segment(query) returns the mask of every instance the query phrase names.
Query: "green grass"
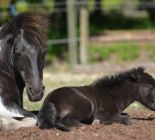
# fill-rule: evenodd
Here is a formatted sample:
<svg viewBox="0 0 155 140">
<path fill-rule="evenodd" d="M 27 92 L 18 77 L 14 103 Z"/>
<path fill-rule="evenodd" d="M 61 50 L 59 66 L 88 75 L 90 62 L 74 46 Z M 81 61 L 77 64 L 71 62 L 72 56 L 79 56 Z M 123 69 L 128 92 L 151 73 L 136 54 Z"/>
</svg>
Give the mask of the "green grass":
<svg viewBox="0 0 155 140">
<path fill-rule="evenodd" d="M 118 60 L 126 61 L 127 60 L 132 60 L 136 59 L 139 55 L 140 53 L 140 49 L 138 45 L 139 44 L 133 43 L 122 43 L 124 42 L 118 43 L 107 44 L 95 43 L 91 42 L 90 45 L 89 49 L 88 50 L 90 62 L 93 62 L 97 60 L 97 59 L 100 60 L 104 60 L 108 59 L 113 55 L 115 55 L 116 56 Z"/>
<path fill-rule="evenodd" d="M 145 59 L 148 60 L 155 61 L 155 43 L 145 43 L 129 42 L 125 42 L 107 43 L 94 42 L 90 41 L 88 45 L 88 55 L 89 63 L 97 63 L 101 61 L 107 61 L 111 60 L 114 62 L 118 63 L 127 62 L 125 61 L 131 62 L 134 60 L 135 60 L 142 56 L 141 55 L 142 52 L 145 53 Z M 66 57 L 60 57 L 61 56 L 59 53 L 59 57 L 55 56 L 56 53 L 54 49 L 52 51 L 52 49 L 48 51 L 51 51 L 52 53 L 52 54 L 48 53 L 46 56 L 46 64 L 50 64 L 59 63 L 58 60 L 59 62 L 58 58 L 64 61 L 67 62 L 67 54 L 66 52 Z M 59 52 L 61 52 L 60 50 Z M 63 66 L 62 68 L 64 68 Z"/>
<path fill-rule="evenodd" d="M 128 106 L 127 110 L 145 110 L 143 111 L 148 110 L 149 110 L 149 109 L 145 107 L 145 106 L 138 102 L 136 102 L 132 103 L 132 104 Z"/>
<path fill-rule="evenodd" d="M 145 53 L 145 57 L 147 57 L 146 59 L 153 61 L 155 61 L 155 43 L 145 43 L 127 42 L 109 43 L 102 43 L 94 42 L 90 42 L 89 45 L 88 51 L 89 61 L 92 63 L 100 61 L 108 60 L 114 58 L 114 61 L 118 62 L 122 62 L 136 60 L 141 54 L 143 52 Z"/>
<path fill-rule="evenodd" d="M 145 45 L 144 48 L 145 51 L 148 52 L 150 59 L 153 59 L 151 60 L 155 61 L 155 44 L 149 44 L 149 43 Z"/>
<path fill-rule="evenodd" d="M 124 3 L 124 0 L 102 0 L 102 4 L 104 9 L 106 10 L 110 10 L 117 7 L 118 6 L 119 6 Z"/>
</svg>

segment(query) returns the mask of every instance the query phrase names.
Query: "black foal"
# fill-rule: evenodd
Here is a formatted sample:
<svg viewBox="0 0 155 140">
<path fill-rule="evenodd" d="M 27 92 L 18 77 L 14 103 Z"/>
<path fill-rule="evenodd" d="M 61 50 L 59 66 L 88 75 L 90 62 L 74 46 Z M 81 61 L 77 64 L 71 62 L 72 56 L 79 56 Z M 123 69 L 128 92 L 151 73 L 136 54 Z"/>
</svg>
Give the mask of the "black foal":
<svg viewBox="0 0 155 140">
<path fill-rule="evenodd" d="M 130 125 L 131 121 L 130 116 L 126 113 L 122 113 L 124 109 L 128 107 L 132 103 L 135 101 L 138 101 L 150 109 L 155 111 L 155 81 L 152 76 L 145 72 L 143 68 L 139 66 L 139 68 L 120 73 L 116 75 L 109 77 L 104 77 L 96 81 L 89 85 L 77 87 L 65 87 L 59 88 L 53 91 L 49 94 L 45 100 L 41 109 L 38 115 L 38 124 L 40 128 L 51 128 L 56 127 L 59 129 L 67 131 L 70 127 L 77 126 L 81 125 L 83 123 L 87 124 L 91 124 L 95 119 L 99 120 L 102 123 L 110 124 L 115 123 L 122 123 L 126 125 Z"/>
</svg>

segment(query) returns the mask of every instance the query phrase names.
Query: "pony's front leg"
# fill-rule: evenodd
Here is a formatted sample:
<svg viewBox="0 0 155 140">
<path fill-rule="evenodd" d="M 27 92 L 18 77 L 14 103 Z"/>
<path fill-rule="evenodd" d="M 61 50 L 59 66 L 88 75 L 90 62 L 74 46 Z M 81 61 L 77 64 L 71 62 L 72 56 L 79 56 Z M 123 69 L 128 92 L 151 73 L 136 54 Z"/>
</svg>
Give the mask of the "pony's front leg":
<svg viewBox="0 0 155 140">
<path fill-rule="evenodd" d="M 0 130 L 12 130 L 17 129 L 23 127 L 29 127 L 36 126 L 37 122 L 37 116 L 32 113 L 25 110 L 16 104 L 14 103 L 13 102 L 11 107 L 7 107 L 3 106 L 3 111 L 4 113 L 1 112 L 0 117 Z"/>
<path fill-rule="evenodd" d="M 13 119 L 15 118 L 7 117 L 8 118 L 1 117 L 0 120 L 0 129 L 1 131 L 14 130 L 21 128 L 27 127 L 31 127 L 36 126 L 37 121 L 33 118 L 28 118 L 30 117 L 23 118 L 19 120 Z"/>
</svg>

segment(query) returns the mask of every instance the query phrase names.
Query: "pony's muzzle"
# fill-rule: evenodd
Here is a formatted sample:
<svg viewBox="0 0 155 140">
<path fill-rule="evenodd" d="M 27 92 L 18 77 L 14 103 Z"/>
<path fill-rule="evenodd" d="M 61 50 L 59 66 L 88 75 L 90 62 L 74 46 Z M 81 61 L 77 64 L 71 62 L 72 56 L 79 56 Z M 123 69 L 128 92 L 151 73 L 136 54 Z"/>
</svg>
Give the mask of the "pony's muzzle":
<svg viewBox="0 0 155 140">
<path fill-rule="evenodd" d="M 28 94 L 29 100 L 33 102 L 36 102 L 41 100 L 43 96 L 45 87 L 44 86 L 40 89 L 38 90 L 34 90 L 30 85 L 28 88 L 28 92 L 27 90 Z"/>
</svg>

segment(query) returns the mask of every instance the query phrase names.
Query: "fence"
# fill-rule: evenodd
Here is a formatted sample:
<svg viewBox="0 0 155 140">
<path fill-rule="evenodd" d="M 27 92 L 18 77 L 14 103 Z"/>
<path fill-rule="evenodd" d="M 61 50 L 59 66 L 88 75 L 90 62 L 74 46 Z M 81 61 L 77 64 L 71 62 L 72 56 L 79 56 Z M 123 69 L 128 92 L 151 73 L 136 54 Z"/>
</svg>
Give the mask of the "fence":
<svg viewBox="0 0 155 140">
<path fill-rule="evenodd" d="M 92 0 L 88 1 L 86 0 L 80 1 L 70 0 L 66 0 L 66 2 L 56 2 L 51 5 L 51 8 L 53 8 L 47 12 L 52 13 L 58 13 L 56 14 L 66 13 L 68 18 L 67 17 L 68 29 L 68 38 L 65 38 L 53 40 L 48 40 L 47 44 L 49 45 L 56 44 L 61 44 L 68 43 L 69 49 L 69 55 L 71 67 L 73 67 L 77 64 L 78 60 L 77 61 L 78 57 L 77 55 L 78 53 L 77 43 L 78 41 L 80 45 L 79 48 L 80 53 L 79 54 L 80 62 L 83 64 L 87 63 L 87 43 L 89 39 L 88 36 L 89 32 L 88 30 L 89 22 L 88 17 L 89 19 L 89 13 L 92 11 L 93 7 L 92 9 L 93 5 L 95 10 L 99 10 L 103 9 L 103 5 L 105 9 L 108 10 L 108 4 L 111 4 L 111 6 L 114 1 L 111 1 L 107 2 L 107 6 L 106 7 L 106 3 L 103 3 L 100 1 L 99 0 L 94 2 Z M 119 11 L 124 10 L 124 14 L 125 14 L 129 16 L 140 16 L 138 15 L 147 14 L 142 11 L 138 11 L 140 10 L 149 9 L 153 9 L 155 8 L 155 4 L 154 4 L 151 2 L 142 2 L 139 4 L 134 3 L 134 0 L 125 0 L 127 1 L 123 4 L 117 5 L 112 8 Z M 78 38 L 76 34 L 77 22 L 76 17 L 77 11 L 80 15 L 80 33 Z M 7 15 L 2 12 L 0 13 L 0 17 Z M 45 6 L 43 5 L 39 4 L 41 5 L 39 6 Z M 34 6 L 36 6 L 35 3 Z"/>
</svg>

